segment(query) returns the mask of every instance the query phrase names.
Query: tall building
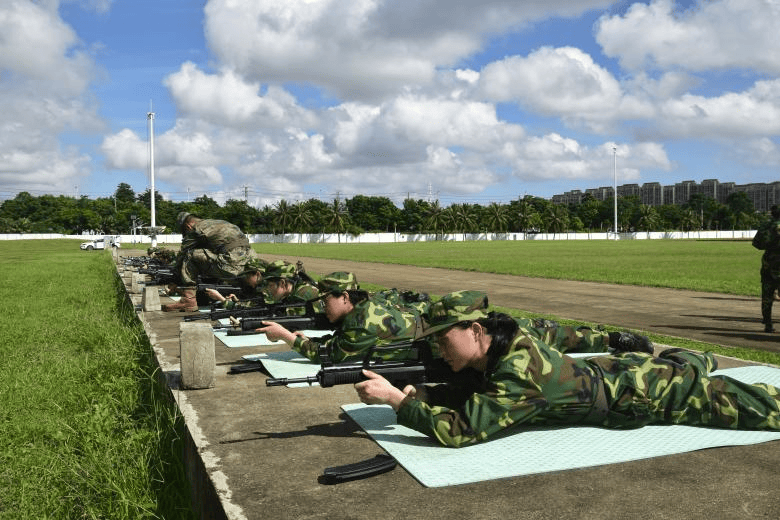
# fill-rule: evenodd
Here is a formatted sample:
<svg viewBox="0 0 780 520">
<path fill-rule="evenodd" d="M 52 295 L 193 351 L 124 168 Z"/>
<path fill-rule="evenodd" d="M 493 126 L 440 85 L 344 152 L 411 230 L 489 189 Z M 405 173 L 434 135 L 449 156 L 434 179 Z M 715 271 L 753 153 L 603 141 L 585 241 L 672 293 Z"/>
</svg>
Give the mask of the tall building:
<svg viewBox="0 0 780 520">
<path fill-rule="evenodd" d="M 754 183 L 739 185 L 733 182 L 726 182 L 722 183 L 716 179 L 705 179 L 700 184 L 690 180 L 683 181 L 672 185 L 662 185 L 657 182 L 646 183 L 641 186 L 634 184 L 626 184 L 617 187 L 618 197 L 638 196 L 642 204 L 657 206 L 667 204 L 683 205 L 687 203 L 693 195 L 703 195 L 711 198 L 721 204 L 725 204 L 732 193 L 739 192 L 745 192 L 753 203 L 754 210 L 764 212 L 769 211 L 772 205 L 780 205 L 780 181 L 769 183 Z M 552 197 L 552 203 L 579 203 L 585 195 L 590 195 L 597 200 L 604 201 L 612 198 L 615 190 L 611 187 L 587 188 L 584 193 L 579 190 L 573 190 L 562 195 L 556 195 Z"/>
</svg>

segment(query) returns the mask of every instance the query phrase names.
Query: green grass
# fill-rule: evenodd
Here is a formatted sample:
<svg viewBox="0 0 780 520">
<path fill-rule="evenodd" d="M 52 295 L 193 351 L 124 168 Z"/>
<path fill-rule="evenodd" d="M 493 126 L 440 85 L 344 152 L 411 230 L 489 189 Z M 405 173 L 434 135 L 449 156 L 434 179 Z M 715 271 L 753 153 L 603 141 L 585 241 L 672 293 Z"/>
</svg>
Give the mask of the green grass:
<svg viewBox="0 0 780 520">
<path fill-rule="evenodd" d="M 123 519 L 150 518 L 190 518 L 188 487 L 181 459 L 181 440 L 177 434 L 183 421 L 156 381 L 151 346 L 128 301 L 109 253 L 80 251 L 73 241 L 0 241 L 0 350 L 0 518 L 100 518 Z"/>
<path fill-rule="evenodd" d="M 547 278 L 653 286 L 755 296 L 760 295 L 759 272 L 761 252 L 753 248 L 749 241 L 660 240 L 608 241 L 584 241 L 524 241 L 436 242 L 381 244 L 254 244 L 255 249 L 261 253 L 402 264 Z"/>
</svg>

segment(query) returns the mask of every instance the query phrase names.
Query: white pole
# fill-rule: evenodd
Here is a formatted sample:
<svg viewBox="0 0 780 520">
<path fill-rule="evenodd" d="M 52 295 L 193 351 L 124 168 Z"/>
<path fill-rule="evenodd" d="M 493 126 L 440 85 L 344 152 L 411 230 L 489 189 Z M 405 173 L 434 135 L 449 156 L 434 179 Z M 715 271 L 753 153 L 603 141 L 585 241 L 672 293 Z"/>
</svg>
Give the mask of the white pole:
<svg viewBox="0 0 780 520">
<path fill-rule="evenodd" d="M 614 166 L 613 183 L 614 181 L 614 224 L 615 240 L 619 239 L 618 238 L 618 230 L 617 197 L 616 166 L 616 146 L 613 146 Z"/>
<path fill-rule="evenodd" d="M 149 131 L 150 139 L 149 143 L 150 165 L 150 176 L 151 188 L 150 192 L 151 198 L 151 246 L 156 248 L 157 242 L 156 238 L 157 233 L 156 226 L 155 195 L 154 170 L 154 125 L 153 125 L 155 113 L 150 111 L 147 115 L 149 122 Z"/>
</svg>

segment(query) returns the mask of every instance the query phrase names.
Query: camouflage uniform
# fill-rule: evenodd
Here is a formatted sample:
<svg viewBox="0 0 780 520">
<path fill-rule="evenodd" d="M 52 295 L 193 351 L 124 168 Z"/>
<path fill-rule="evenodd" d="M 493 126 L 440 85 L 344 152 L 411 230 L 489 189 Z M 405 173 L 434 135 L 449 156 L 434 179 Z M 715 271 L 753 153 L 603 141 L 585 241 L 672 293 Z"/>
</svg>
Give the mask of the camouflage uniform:
<svg viewBox="0 0 780 520">
<path fill-rule="evenodd" d="M 398 423 L 436 438 L 441 444 L 458 447 L 485 440 L 501 430 L 518 425 L 593 425 L 614 428 L 632 428 L 654 423 L 695 425 L 739 429 L 780 429 L 780 389 L 764 384 L 745 384 L 724 376 L 710 376 L 709 372 L 717 367 L 712 353 L 700 354 L 673 349 L 663 352 L 656 358 L 641 352 L 583 358 L 570 357 L 520 332 L 499 352 L 488 352 L 488 370 L 467 388 L 456 388 L 448 384 L 430 388 L 427 403 L 411 397 L 404 399 L 398 411 Z M 457 317 L 447 327 L 459 321 L 476 319 L 474 307 L 465 296 L 445 312 L 450 317 Z M 434 323 L 428 313 L 425 324 Z"/>
<path fill-rule="evenodd" d="M 181 278 L 182 285 L 194 285 L 198 283 L 199 276 L 215 278 L 221 280 L 235 278 L 246 273 L 245 267 L 248 262 L 258 259 L 258 256 L 250 246 L 248 239 L 238 227 L 228 222 L 221 220 L 202 219 L 197 221 L 192 230 L 186 233 L 182 238 L 181 251 L 177 257 L 177 269 Z M 188 213 L 179 214 L 180 227 Z"/>
<path fill-rule="evenodd" d="M 767 332 L 773 332 L 772 309 L 775 292 L 780 288 L 780 210 L 773 206 L 771 219 L 760 226 L 755 235 L 752 244 L 758 249 L 764 250 L 761 261 L 760 275 L 761 279 L 761 301 L 762 321 Z"/>
<path fill-rule="evenodd" d="M 288 280 L 292 285 L 292 289 L 290 293 L 282 299 L 277 301 L 269 294 L 264 293 L 265 302 L 269 304 L 287 304 L 304 303 L 318 298 L 319 294 L 318 287 L 299 277 L 296 266 L 285 261 L 281 260 L 270 262 L 266 267 L 263 279 L 264 284 L 270 281 L 281 280 Z M 292 307 L 286 310 L 286 315 L 302 315 L 306 313 L 306 308 L 302 306 L 300 307 Z M 321 302 L 316 302 L 314 311 L 321 312 Z"/>
<path fill-rule="evenodd" d="M 314 361 L 320 361 L 319 350 L 322 345 L 328 350 L 331 360 L 337 363 L 361 360 L 370 347 L 384 345 L 395 342 L 413 340 L 419 331 L 421 310 L 426 307 L 419 302 L 414 305 L 404 305 L 396 294 L 380 293 L 374 296 L 368 296 L 355 304 L 353 309 L 338 325 L 333 334 L 317 338 L 297 338 L 291 348 Z M 352 273 L 338 272 L 323 277 L 318 284 L 320 294 L 324 296 L 328 294 L 359 290 L 357 282 Z"/>
</svg>

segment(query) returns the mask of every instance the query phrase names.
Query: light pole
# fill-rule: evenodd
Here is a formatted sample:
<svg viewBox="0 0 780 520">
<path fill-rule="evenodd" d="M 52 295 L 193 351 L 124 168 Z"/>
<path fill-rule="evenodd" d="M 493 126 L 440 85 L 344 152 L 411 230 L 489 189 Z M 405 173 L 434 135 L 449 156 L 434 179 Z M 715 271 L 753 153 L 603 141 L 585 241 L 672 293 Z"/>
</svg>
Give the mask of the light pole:
<svg viewBox="0 0 780 520">
<path fill-rule="evenodd" d="M 617 204 L 617 189 L 616 174 L 617 170 L 616 165 L 616 153 L 617 149 L 616 146 L 613 146 L 614 168 L 613 178 L 614 186 L 614 224 L 615 240 L 619 239 L 618 238 L 618 227 Z"/>
<path fill-rule="evenodd" d="M 151 111 L 146 114 L 149 122 L 149 154 L 150 174 L 151 188 L 150 192 L 151 230 L 151 247 L 156 247 L 157 243 L 156 215 L 155 200 L 155 189 L 154 166 L 154 121 L 155 113 Z"/>
</svg>

